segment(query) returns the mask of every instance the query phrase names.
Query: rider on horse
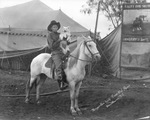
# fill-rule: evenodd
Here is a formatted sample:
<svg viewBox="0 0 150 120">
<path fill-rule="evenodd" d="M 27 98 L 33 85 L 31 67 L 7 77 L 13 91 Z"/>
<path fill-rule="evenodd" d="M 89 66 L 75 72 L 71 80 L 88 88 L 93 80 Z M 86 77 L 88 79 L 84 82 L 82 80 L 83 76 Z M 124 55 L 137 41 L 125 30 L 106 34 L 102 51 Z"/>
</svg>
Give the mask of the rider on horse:
<svg viewBox="0 0 150 120">
<path fill-rule="evenodd" d="M 52 56 L 52 58 L 55 64 L 57 77 L 57 80 L 59 84 L 60 89 L 63 90 L 68 86 L 64 81 L 64 78 L 65 80 L 63 73 L 64 75 L 64 73 L 62 65 L 62 58 L 64 55 L 60 46 L 60 43 L 61 41 L 59 37 L 60 33 L 56 32 L 60 29 L 61 26 L 60 23 L 55 21 L 54 19 L 48 26 L 47 28 L 49 33 L 48 34 L 47 40 L 49 49 L 50 49 Z"/>
</svg>

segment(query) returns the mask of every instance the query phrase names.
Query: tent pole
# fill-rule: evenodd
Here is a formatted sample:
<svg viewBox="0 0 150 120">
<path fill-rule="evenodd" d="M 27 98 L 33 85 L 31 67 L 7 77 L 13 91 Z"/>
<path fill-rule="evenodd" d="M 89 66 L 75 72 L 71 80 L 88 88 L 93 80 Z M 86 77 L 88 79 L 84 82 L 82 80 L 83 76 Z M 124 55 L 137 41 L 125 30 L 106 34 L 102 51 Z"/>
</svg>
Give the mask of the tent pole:
<svg viewBox="0 0 150 120">
<path fill-rule="evenodd" d="M 122 33 L 122 28 L 123 30 L 122 25 L 124 24 L 121 24 L 121 34 L 120 47 L 120 54 L 119 67 L 119 75 L 120 73 L 119 78 L 121 81 L 122 75 L 121 62 L 121 58 L 122 50 L 122 38 L 123 40 Z"/>
<path fill-rule="evenodd" d="M 95 43 L 97 43 L 96 36 L 97 30 L 98 20 L 100 7 L 100 2 L 99 0 L 98 5 L 97 13 L 95 26 L 94 39 Z M 91 72 L 92 64 L 93 63 L 89 64 L 89 76 L 91 76 Z"/>
<path fill-rule="evenodd" d="M 100 2 L 99 0 L 98 5 L 97 13 L 95 26 L 94 38 L 95 42 L 97 42 L 96 39 L 97 28 L 99 15 L 100 6 Z"/>
<path fill-rule="evenodd" d="M 119 75 L 120 79 L 119 77 L 120 81 L 122 78 L 122 74 L 121 63 L 121 59 L 122 49 L 123 35 L 123 31 L 122 33 L 123 29 L 123 24 L 124 14 L 124 10 L 122 10 L 122 16 L 121 29 L 121 34 L 120 47 L 120 55 L 119 66 L 119 70 L 120 74 L 119 72 L 120 76 Z"/>
</svg>

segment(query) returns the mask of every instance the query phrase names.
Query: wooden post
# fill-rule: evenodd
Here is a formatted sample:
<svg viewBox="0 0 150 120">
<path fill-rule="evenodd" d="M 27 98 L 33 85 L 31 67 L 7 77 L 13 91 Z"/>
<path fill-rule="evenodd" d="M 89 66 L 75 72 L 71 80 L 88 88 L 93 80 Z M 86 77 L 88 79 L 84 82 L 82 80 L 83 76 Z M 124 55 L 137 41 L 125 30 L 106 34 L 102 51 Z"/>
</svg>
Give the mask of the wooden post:
<svg viewBox="0 0 150 120">
<path fill-rule="evenodd" d="M 95 43 L 97 43 L 96 36 L 97 30 L 98 20 L 100 7 L 100 2 L 99 0 L 98 5 L 97 13 L 95 26 L 94 39 Z M 92 64 L 93 63 L 89 64 L 89 69 L 88 67 L 89 72 L 89 76 L 91 76 L 91 72 Z"/>
<path fill-rule="evenodd" d="M 97 42 L 96 39 L 97 28 L 99 15 L 100 5 L 100 0 L 98 3 L 98 7 L 96 19 L 95 27 L 94 38 L 95 42 Z"/>
</svg>

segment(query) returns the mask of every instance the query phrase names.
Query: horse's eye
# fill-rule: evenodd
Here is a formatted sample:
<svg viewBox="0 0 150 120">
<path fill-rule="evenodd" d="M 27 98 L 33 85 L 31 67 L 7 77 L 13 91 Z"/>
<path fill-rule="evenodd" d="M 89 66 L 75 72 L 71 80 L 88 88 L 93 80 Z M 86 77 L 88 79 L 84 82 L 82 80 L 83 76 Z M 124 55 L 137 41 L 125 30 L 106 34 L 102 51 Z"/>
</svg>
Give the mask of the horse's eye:
<svg viewBox="0 0 150 120">
<path fill-rule="evenodd" d="M 92 47 L 92 45 L 87 45 L 90 47 Z"/>
</svg>

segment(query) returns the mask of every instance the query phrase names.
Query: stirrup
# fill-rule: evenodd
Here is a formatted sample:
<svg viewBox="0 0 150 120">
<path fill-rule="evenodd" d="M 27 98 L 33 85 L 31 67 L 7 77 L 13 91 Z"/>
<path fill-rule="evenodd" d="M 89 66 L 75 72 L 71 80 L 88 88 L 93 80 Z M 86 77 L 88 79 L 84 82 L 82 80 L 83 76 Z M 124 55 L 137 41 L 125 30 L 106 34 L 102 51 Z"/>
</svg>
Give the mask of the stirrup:
<svg viewBox="0 0 150 120">
<path fill-rule="evenodd" d="M 60 90 L 63 90 L 67 88 L 69 86 L 63 82 L 64 81 L 58 80 L 58 82 Z"/>
</svg>

